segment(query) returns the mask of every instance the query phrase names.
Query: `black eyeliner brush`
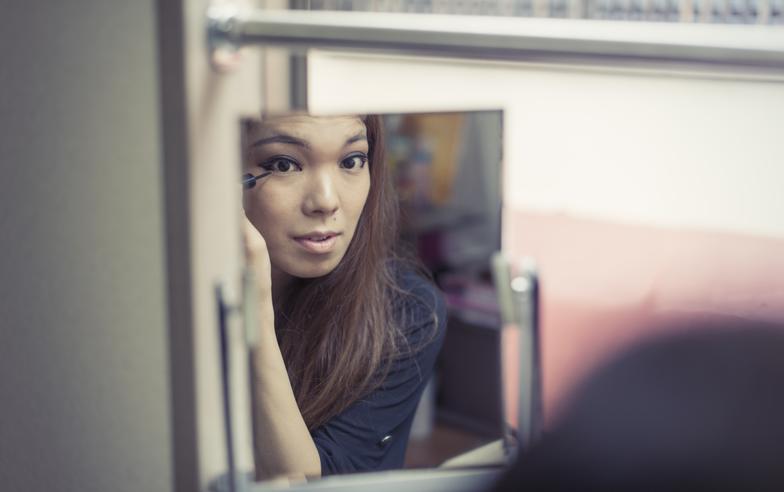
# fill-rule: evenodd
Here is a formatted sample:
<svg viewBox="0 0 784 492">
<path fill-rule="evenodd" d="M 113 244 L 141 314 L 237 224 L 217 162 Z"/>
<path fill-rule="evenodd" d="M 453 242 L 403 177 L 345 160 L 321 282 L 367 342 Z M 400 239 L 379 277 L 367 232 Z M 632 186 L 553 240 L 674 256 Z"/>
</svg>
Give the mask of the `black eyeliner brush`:
<svg viewBox="0 0 784 492">
<path fill-rule="evenodd" d="M 253 188 L 258 180 L 272 174 L 271 170 L 255 176 L 249 173 L 243 175 L 242 184 L 244 189 L 249 189 Z"/>
</svg>

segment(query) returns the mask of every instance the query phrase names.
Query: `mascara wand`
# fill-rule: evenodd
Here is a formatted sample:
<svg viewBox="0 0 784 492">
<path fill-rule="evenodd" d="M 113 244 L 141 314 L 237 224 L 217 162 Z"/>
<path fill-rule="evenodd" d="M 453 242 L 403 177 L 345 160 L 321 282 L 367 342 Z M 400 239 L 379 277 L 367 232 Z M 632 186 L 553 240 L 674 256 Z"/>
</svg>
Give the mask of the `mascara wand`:
<svg viewBox="0 0 784 492">
<path fill-rule="evenodd" d="M 259 180 L 273 173 L 270 171 L 268 171 L 255 176 L 249 173 L 243 175 L 242 184 L 244 189 L 249 189 L 253 188 L 258 180 Z"/>
</svg>

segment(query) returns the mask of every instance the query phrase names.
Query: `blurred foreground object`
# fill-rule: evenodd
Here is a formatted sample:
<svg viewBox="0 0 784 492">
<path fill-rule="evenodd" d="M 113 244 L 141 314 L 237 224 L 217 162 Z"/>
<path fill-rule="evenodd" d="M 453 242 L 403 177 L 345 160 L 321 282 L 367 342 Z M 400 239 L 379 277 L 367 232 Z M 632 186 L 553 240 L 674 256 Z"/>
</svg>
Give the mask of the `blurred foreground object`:
<svg viewBox="0 0 784 492">
<path fill-rule="evenodd" d="M 599 370 L 578 389 L 563 415 L 539 444 L 519 458 L 515 466 L 496 486 L 495 491 L 528 490 L 548 491 L 559 490 L 704 490 L 737 491 L 784 490 L 784 408 L 784 327 L 742 320 L 725 318 L 702 323 L 696 330 L 653 340 L 619 356 Z"/>
</svg>

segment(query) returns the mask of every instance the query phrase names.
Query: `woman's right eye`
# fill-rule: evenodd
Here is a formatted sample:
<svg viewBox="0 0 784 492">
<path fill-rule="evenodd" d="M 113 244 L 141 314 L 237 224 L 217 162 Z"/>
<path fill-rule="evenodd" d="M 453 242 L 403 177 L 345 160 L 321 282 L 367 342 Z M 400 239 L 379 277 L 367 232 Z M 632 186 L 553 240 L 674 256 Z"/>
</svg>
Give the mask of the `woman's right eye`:
<svg viewBox="0 0 784 492">
<path fill-rule="evenodd" d="M 290 173 L 300 171 L 302 170 L 300 165 L 292 159 L 284 157 L 274 157 L 261 164 L 261 167 L 265 170 L 280 174 Z"/>
</svg>

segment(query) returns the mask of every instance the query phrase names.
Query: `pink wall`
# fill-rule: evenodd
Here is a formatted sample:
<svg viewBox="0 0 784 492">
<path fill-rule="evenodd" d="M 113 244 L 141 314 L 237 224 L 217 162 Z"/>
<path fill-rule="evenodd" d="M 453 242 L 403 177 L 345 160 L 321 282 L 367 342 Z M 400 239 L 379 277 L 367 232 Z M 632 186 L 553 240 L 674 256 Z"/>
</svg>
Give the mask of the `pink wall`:
<svg viewBox="0 0 784 492">
<path fill-rule="evenodd" d="M 563 215 L 510 211 L 504 217 L 507 252 L 513 258 L 525 255 L 534 257 L 539 265 L 542 303 L 541 320 L 543 384 L 545 420 L 550 423 L 573 386 L 593 368 L 615 352 L 665 329 L 650 327 L 658 322 L 713 316 L 733 316 L 784 322 L 784 239 L 686 229 L 673 229 L 572 218 Z"/>
</svg>

